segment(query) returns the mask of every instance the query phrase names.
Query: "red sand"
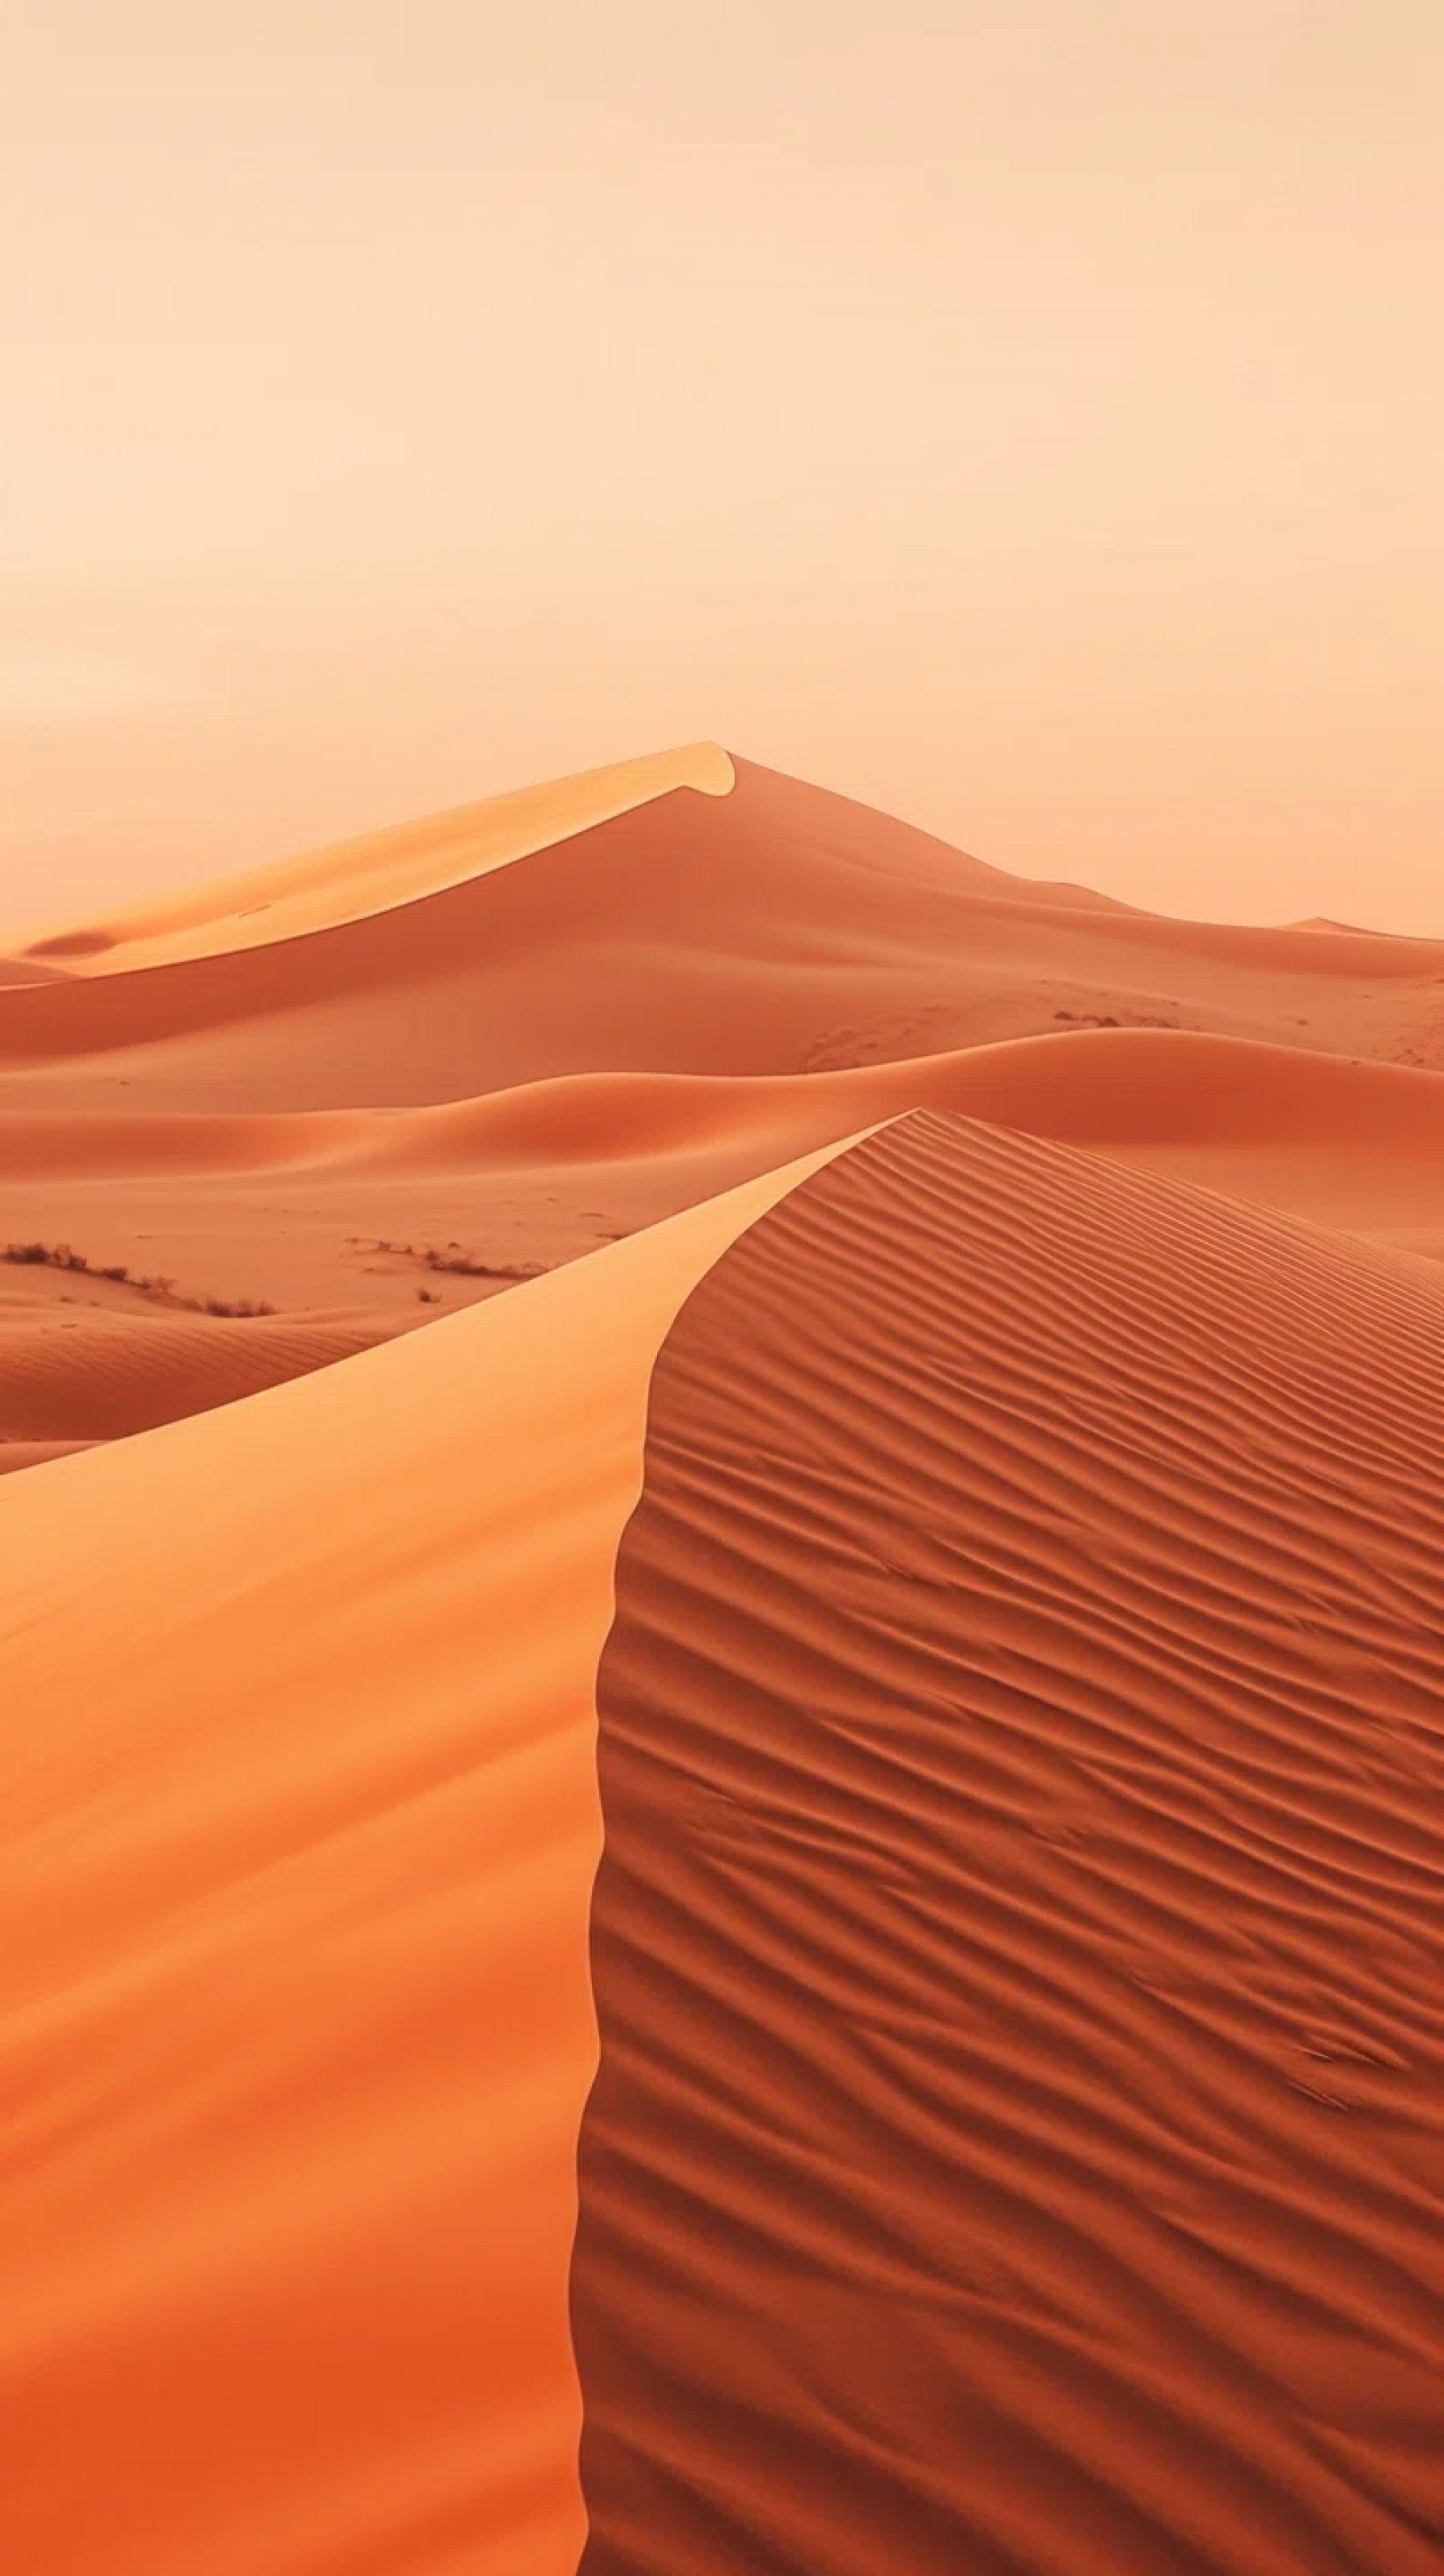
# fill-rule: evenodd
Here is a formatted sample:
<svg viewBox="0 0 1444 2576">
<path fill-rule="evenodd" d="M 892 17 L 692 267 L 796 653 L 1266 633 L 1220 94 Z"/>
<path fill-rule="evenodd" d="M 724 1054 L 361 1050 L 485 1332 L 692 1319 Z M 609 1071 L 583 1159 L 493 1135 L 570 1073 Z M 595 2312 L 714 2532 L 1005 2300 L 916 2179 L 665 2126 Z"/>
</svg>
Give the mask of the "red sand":
<svg viewBox="0 0 1444 2576">
<path fill-rule="evenodd" d="M 1294 1226 L 997 1131 L 919 1115 L 825 1167 L 727 1252 L 687 1302 L 653 1373 L 643 1497 L 626 1535 L 598 1696 L 604 1847 L 591 1930 L 601 2061 L 583 2132 L 572 2311 L 584 2406 L 585 2576 L 921 2572 L 1427 2576 L 1439 2563 L 1444 2467 L 1438 2436 L 1444 2272 L 1438 1837 L 1444 1736 L 1444 1281 Z"/>
<path fill-rule="evenodd" d="M 0 1514 L 0 2035 L 10 2083 L 0 2348 L 10 2554 L 32 2576 L 549 2576 L 902 2567 L 1413 2575 L 1439 2558 L 1426 2365 L 1440 2358 L 1437 1812 L 1444 1548 L 1444 943 L 1166 923 L 1072 888 L 1025 885 L 822 791 L 696 749 L 474 808 L 31 944 L 0 963 L 0 1254 L 0 1334 Z"/>
<path fill-rule="evenodd" d="M 693 1281 L 806 1163 L 438 1330 L 201 1419 L 0 1482 L 6 1865 L 0 1875 L 0 2014 L 11 2112 L 0 2214 L 0 2390 L 8 2559 L 29 2576 L 310 2576 L 321 2567 L 385 2576 L 458 2569 L 536 2576 L 575 2566 L 584 2530 L 576 2463 L 580 2405 L 566 2317 L 578 2123 L 596 2059 L 586 1922 L 599 1841 L 594 1679 L 611 1612 L 615 1547 L 639 1487 L 647 1382 L 656 1347 Z"/>
</svg>

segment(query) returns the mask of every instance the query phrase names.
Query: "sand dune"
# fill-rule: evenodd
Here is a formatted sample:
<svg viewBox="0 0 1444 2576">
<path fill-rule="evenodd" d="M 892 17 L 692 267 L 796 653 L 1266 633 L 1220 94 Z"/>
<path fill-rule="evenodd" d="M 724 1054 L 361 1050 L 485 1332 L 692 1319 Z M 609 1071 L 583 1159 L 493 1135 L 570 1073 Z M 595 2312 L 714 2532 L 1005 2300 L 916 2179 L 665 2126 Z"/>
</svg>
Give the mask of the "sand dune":
<svg viewBox="0 0 1444 2576">
<path fill-rule="evenodd" d="M 522 794 L 208 889 L 106 931 L 60 934 L 68 968 L 0 995 L 0 1173 L 7 1240 L 80 1245 L 93 1266 L 174 1279 L 181 1301 L 274 1305 L 292 1324 L 342 1316 L 370 1341 L 565 1261 L 864 1126 L 919 1106 L 955 1110 L 1078 1144 L 1434 1257 L 1444 1256 L 1444 1213 L 1436 1183 L 1444 1134 L 1444 948 L 1321 929 L 1245 933 L 1156 920 L 1066 888 L 1023 884 L 885 817 L 703 747 Z M 180 1411 L 222 1381 L 159 1346 L 138 1371 Z"/>
<path fill-rule="evenodd" d="M 63 980 L 66 971 L 62 964 L 49 963 L 42 959 L 0 954 L 0 987 L 49 983 Z"/>
<path fill-rule="evenodd" d="M 248 1114 L 0 1112 L 0 1178 L 259 1172 L 328 1165 L 399 1171 L 630 1159 L 698 1148 L 718 1140 L 774 1139 L 811 1128 L 822 1138 L 913 1106 L 950 1107 L 1057 1139 L 1094 1145 L 1285 1146 L 1444 1156 L 1444 1075 L 1202 1033 L 1087 1029 L 829 1072 L 766 1076 L 597 1072 L 552 1078 L 415 1111 L 368 1110 Z"/>
<path fill-rule="evenodd" d="M 434 1103 L 575 1072 L 656 1071 L 748 1074 L 811 1071 L 927 1054 L 1098 1020 L 1187 1027 L 1366 1056 L 1439 1061 L 1444 945 L 1294 931 L 1232 931 L 1082 904 L 1070 890 L 1030 888 L 847 802 L 735 761 L 736 787 L 722 795 L 676 786 L 502 865 L 485 858 L 430 892 L 256 943 L 0 992 L 0 1056 L 18 1105 L 234 1112 Z"/>
<path fill-rule="evenodd" d="M 809 1076 L 590 1075 L 559 1078 L 369 1123 L 296 1121 L 322 1150 L 331 1134 L 345 1159 L 379 1168 L 602 1160 L 664 1153 L 717 1139 L 781 1133 L 813 1121 L 821 1131 L 915 1106 L 947 1106 L 1066 1141 L 1103 1145 L 1290 1145 L 1444 1156 L 1444 1076 L 1202 1034 L 1089 1030 Z M 239 1122 L 194 1122 L 229 1134 Z"/>
<path fill-rule="evenodd" d="M 380 1123 L 365 1112 L 246 1116 L 128 1113 L 119 1109 L 85 1114 L 30 1112 L 8 1115 L 0 1108 L 0 1179 L 12 1181 L 44 1176 L 62 1180 L 101 1177 L 151 1178 L 158 1175 L 269 1172 L 322 1162 L 376 1141 Z"/>
<path fill-rule="evenodd" d="M 734 777 L 728 756 L 714 745 L 699 744 L 537 786 L 195 888 L 114 916 L 103 925 L 84 925 L 39 938 L 16 963 L 38 979 L 53 960 L 77 974 L 110 974 L 252 947 L 342 925 L 455 886 L 682 786 L 713 795 L 729 793 Z"/>
<path fill-rule="evenodd" d="M 809 1076 L 744 1077 L 593 1074 L 534 1084 L 349 1130 L 337 1153 L 352 1167 L 383 1171 L 606 1163 L 722 1150 L 761 1151 L 774 1160 L 915 1107 L 949 1108 L 1046 1137 L 1103 1148 L 1230 1152 L 1244 1171 L 1250 1158 L 1292 1152 L 1327 1154 L 1336 1169 L 1386 1158 L 1433 1195 L 1444 1163 L 1444 1075 L 1199 1034 L 1089 1030 Z"/>
<path fill-rule="evenodd" d="M 887 818 L 703 746 L 470 808 L 42 938 L 0 965 L 0 2039 L 13 2111 L 0 2213 L 0 2388 L 11 2556 L 31 2576 L 874 2576 L 879 2568 L 1005 2576 L 1425 2576 L 1439 2561 L 1439 1803 L 1444 1651 L 1444 947 L 1317 923 L 1264 932 L 1164 921 L 1067 885 L 1026 884 Z"/>
<path fill-rule="evenodd" d="M 1423 2576 L 1436 2565 L 1444 2486 L 1437 2440 L 1442 2228 L 1436 1800 L 1444 1700 L 1444 1283 L 1321 1235 L 999 1132 L 920 1115 L 835 1160 L 727 1251 L 687 1302 L 653 1376 L 643 1496 L 625 1538 L 598 1697 L 604 1845 L 591 1932 L 601 2063 L 583 2127 L 572 2313 L 582 2390 L 588 2576 L 1046 2569 L 1070 2576 L 1273 2570 Z"/>
<path fill-rule="evenodd" d="M 584 2533 L 575 2462 L 579 2404 L 565 2308 L 578 2121 L 596 2058 L 586 1920 L 598 1840 L 593 1682 L 611 1611 L 615 1548 L 640 1480 L 647 1382 L 656 1347 L 690 1286 L 728 1241 L 810 1166 L 801 1165 L 488 1309 L 248 1403 L 0 1483 L 6 1808 L 0 2008 L 13 2117 L 1 2214 L 0 2403 L 7 2431 L 6 2539 L 26 2576 L 284 2576 L 325 2566 L 404 2576 L 459 2567 L 532 2576 L 574 2566 Z"/>
</svg>

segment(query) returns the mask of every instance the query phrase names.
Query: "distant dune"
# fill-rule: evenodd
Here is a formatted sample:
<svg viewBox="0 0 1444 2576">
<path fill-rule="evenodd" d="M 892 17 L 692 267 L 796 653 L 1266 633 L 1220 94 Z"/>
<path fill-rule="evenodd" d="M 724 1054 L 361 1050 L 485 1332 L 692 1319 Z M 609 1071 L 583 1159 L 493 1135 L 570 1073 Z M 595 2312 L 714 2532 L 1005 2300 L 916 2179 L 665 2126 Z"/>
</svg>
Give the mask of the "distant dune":
<svg viewBox="0 0 1444 2576">
<path fill-rule="evenodd" d="M 1073 887 L 1019 881 L 888 819 L 704 745 L 534 790 L 18 944 L 0 968 L 0 2026 L 12 2112 L 0 2216 L 0 2395 L 9 2551 L 26 2576 L 602 2576 L 1434 2576 L 1444 2529 L 1437 2404 L 1444 2233 L 1439 1825 L 1444 1746 L 1444 947 L 1314 923 L 1265 932 L 1163 921 Z"/>
<path fill-rule="evenodd" d="M 499 862 L 492 807 L 385 836 L 387 904 L 348 878 L 323 877 L 321 926 L 296 928 L 284 894 L 252 919 L 248 945 L 231 945 L 233 888 L 188 908 L 164 962 L 146 962 L 145 944 L 114 945 L 59 981 L 0 990 L 0 1065 L 28 1069 L 34 1105 L 127 1084 L 133 1107 L 246 1111 L 433 1103 L 563 1074 L 601 1070 L 754 1073 L 812 1071 L 922 1054 L 1095 1021 L 1187 1026 L 1335 1052 L 1392 1057 L 1436 1043 L 1444 944 L 1171 923 L 1009 877 L 846 801 L 737 762 L 731 793 L 659 786 L 651 763 L 628 769 L 635 802 L 584 825 L 573 793 L 557 793 L 551 836 L 535 799 L 521 856 L 508 836 Z M 284 883 L 311 887 L 306 863 L 292 863 Z"/>
<path fill-rule="evenodd" d="M 334 929 L 453 887 L 682 786 L 713 796 L 729 793 L 735 781 L 731 761 L 717 746 L 702 744 L 501 796 L 483 803 L 209 884 L 116 916 L 104 925 L 84 926 L 42 937 L 22 953 L 27 961 L 64 960 L 73 970 L 110 975 L 165 963 L 191 962 L 240 949 L 264 948 L 299 936 Z"/>
</svg>

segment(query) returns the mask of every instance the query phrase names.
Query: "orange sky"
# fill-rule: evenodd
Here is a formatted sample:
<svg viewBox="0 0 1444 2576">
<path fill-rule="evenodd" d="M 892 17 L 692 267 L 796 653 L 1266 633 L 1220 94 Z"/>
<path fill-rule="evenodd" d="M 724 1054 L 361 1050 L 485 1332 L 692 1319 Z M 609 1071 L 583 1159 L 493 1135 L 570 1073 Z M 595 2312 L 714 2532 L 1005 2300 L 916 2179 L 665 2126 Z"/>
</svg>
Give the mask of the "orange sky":
<svg viewBox="0 0 1444 2576">
<path fill-rule="evenodd" d="M 1440 722 L 1444 413 L 1444 11 L 1436 0 L 727 0 L 17 0 L 0 53 L 0 358 L 7 382 L 0 501 L 0 919 L 36 923 L 499 788 L 701 735 L 883 805 L 1024 873 L 1070 875 L 1160 908 L 1254 919 L 1318 912 L 1444 932 L 1444 726 Z"/>
</svg>

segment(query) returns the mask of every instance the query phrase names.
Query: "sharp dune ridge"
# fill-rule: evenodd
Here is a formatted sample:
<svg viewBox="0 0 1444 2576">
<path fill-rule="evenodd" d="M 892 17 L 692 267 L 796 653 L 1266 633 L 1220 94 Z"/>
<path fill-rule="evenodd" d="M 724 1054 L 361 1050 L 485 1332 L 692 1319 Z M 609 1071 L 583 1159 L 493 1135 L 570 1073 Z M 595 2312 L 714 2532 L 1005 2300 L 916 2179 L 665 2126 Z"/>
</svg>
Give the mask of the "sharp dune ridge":
<svg viewBox="0 0 1444 2576">
<path fill-rule="evenodd" d="M 1444 1643 L 1444 947 L 1316 923 L 1263 932 L 1166 921 L 1073 886 L 1023 882 L 886 817 L 705 744 L 539 787 L 28 939 L 1 968 L 0 1330 L 0 2045 L 12 2102 L 0 2230 L 7 2536 L 27 2576 L 770 2576 L 974 2568 L 1007 2576 L 1423 2576 L 1444 2546 L 1436 2428 L 1441 2299 L 1439 1806 Z"/>
<path fill-rule="evenodd" d="M 609 815 L 621 813 L 684 785 L 704 794 L 728 794 L 735 778 L 728 755 L 713 744 L 699 744 L 501 796 L 215 882 L 137 908 L 106 923 L 47 935 L 21 952 L 19 960 L 43 976 L 43 961 L 65 959 L 73 970 L 110 975 L 159 962 L 256 947 L 379 913 L 515 861 Z"/>
</svg>

